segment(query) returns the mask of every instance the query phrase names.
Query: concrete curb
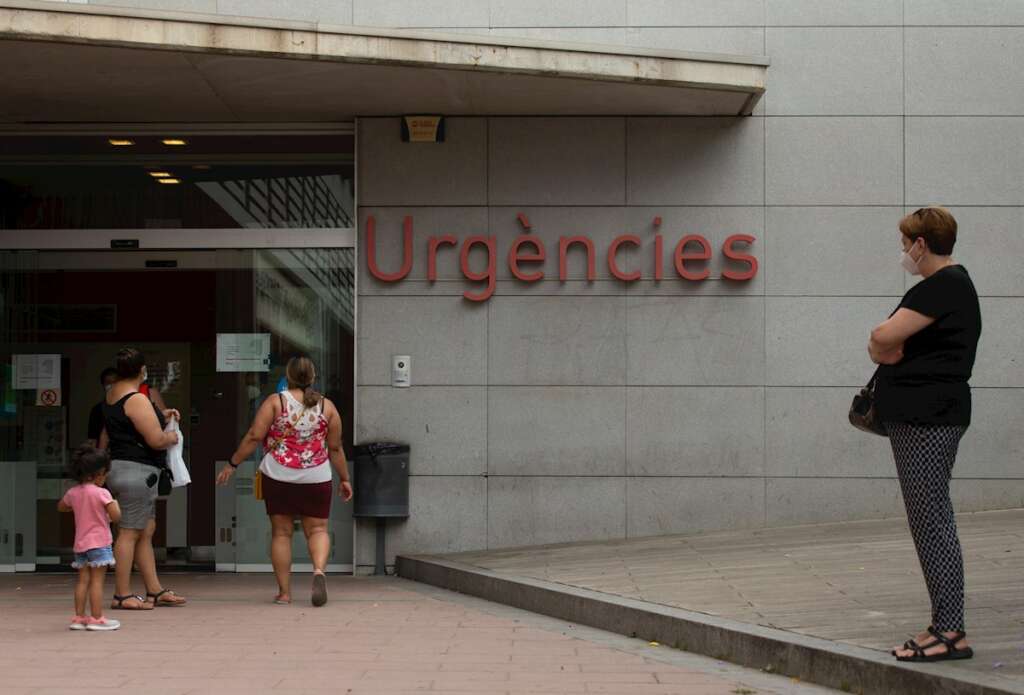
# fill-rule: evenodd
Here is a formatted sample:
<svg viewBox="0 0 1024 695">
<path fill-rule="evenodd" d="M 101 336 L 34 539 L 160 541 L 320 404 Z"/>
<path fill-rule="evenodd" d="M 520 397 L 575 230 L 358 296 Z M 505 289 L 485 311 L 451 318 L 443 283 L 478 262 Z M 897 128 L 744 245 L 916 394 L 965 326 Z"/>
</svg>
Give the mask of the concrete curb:
<svg viewBox="0 0 1024 695">
<path fill-rule="evenodd" d="M 402 577 L 560 619 L 650 641 L 742 665 L 765 670 L 852 693 L 875 694 L 996 695 L 1024 695 L 1024 685 L 994 676 L 963 671 L 947 664 L 922 665 L 897 663 L 892 657 L 873 650 L 690 611 L 530 578 L 505 576 L 499 573 L 433 556 L 399 556 L 396 561 L 396 572 Z"/>
</svg>

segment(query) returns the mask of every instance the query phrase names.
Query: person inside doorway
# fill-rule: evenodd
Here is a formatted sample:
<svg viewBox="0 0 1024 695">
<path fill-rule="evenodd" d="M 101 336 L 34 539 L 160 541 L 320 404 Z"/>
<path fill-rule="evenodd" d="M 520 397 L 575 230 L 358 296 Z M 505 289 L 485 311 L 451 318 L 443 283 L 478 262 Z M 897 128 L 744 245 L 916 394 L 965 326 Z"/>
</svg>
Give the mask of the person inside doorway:
<svg viewBox="0 0 1024 695">
<path fill-rule="evenodd" d="M 157 575 L 152 541 L 156 526 L 156 500 L 161 472 L 166 466 L 166 450 L 178 442 L 178 434 L 164 431 L 168 419 L 180 419 L 179 412 L 170 409 L 160 410 L 139 389 L 147 377 L 144 354 L 133 348 L 125 348 L 118 352 L 116 367 L 118 378 L 107 393 L 103 406 L 104 429 L 100 438 L 100 447 L 108 449 L 112 460 L 107 486 L 121 505 L 122 515 L 114 548 L 116 563 L 115 593 L 112 608 L 130 610 L 148 610 L 158 606 L 179 606 L 187 602 L 184 598 L 163 587 Z M 146 587 L 146 598 L 130 593 L 132 565 L 137 565 Z"/>
<path fill-rule="evenodd" d="M 87 438 L 95 445 L 99 440 L 104 427 L 102 408 L 104 400 L 102 399 L 94 405 L 90 412 L 87 430 Z M 99 380 L 104 392 L 104 397 L 118 377 L 117 370 L 112 367 L 107 367 L 100 374 Z"/>
<path fill-rule="evenodd" d="M 287 389 L 264 400 L 244 438 L 218 476 L 216 484 L 225 485 L 236 470 L 262 442 L 265 454 L 258 468 L 266 509 L 272 525 L 271 560 L 278 584 L 275 603 L 285 605 L 291 603 L 290 575 L 291 571 L 293 522 L 297 516 L 301 520 L 314 570 L 311 601 L 314 606 L 323 606 L 327 600 L 325 571 L 330 550 L 328 526 L 333 489 L 331 467 L 337 472 L 340 479 L 338 493 L 346 503 L 353 494 L 342 444 L 341 417 L 334 404 L 315 390 L 316 372 L 312 361 L 304 356 L 290 359 L 286 368 Z"/>
</svg>

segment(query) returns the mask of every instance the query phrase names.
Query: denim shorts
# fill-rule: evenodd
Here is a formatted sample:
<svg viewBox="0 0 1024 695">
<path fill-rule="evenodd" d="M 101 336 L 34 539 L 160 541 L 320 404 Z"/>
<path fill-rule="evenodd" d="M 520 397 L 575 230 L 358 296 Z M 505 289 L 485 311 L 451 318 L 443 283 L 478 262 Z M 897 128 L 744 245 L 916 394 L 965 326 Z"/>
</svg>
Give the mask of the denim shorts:
<svg viewBox="0 0 1024 695">
<path fill-rule="evenodd" d="M 102 567 L 113 566 L 116 564 L 111 545 L 98 548 L 90 549 L 82 553 L 75 553 L 75 558 L 71 565 L 74 569 L 80 569 L 84 567 Z"/>
</svg>

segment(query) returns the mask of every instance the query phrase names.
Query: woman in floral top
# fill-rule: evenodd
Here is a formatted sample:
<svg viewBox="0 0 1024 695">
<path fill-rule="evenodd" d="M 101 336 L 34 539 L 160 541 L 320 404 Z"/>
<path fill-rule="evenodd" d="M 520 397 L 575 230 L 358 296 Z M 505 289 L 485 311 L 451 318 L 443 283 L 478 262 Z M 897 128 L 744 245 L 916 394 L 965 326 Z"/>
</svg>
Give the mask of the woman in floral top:
<svg viewBox="0 0 1024 695">
<path fill-rule="evenodd" d="M 291 603 L 290 577 L 293 519 L 300 516 L 314 569 L 311 603 L 321 607 L 327 600 L 325 570 L 330 548 L 328 525 L 333 488 L 331 467 L 339 476 L 338 494 L 347 502 L 353 496 L 341 440 L 341 418 L 334 404 L 313 389 L 316 375 L 312 361 L 305 357 L 291 358 L 286 368 L 288 389 L 269 397 L 263 402 L 242 442 L 218 476 L 217 483 L 223 486 L 242 462 L 261 444 L 265 453 L 259 466 L 265 503 L 272 527 L 271 559 L 278 584 L 277 604 Z"/>
</svg>

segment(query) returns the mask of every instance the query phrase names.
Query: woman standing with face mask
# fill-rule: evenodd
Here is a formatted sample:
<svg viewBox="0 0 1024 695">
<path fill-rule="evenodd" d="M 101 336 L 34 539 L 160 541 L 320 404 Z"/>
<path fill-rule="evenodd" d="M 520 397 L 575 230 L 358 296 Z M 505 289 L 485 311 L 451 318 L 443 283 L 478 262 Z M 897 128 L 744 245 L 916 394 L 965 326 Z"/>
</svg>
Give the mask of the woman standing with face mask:
<svg viewBox="0 0 1024 695">
<path fill-rule="evenodd" d="M 967 270 L 951 258 L 957 235 L 957 223 L 948 210 L 940 207 L 925 207 L 903 218 L 899 224 L 903 253 L 900 264 L 908 273 L 923 278 L 906 293 L 896 311 L 872 332 L 868 347 L 872 360 L 880 365 L 875 391 L 876 409 L 888 431 L 912 535 L 932 604 L 932 625 L 892 652 L 900 661 L 935 661 L 970 658 L 973 653 L 967 642 L 964 627 L 964 582 L 962 558 L 949 487 L 958 446 L 971 421 L 971 394 L 969 384 L 981 330 L 979 298 Z"/>
</svg>

